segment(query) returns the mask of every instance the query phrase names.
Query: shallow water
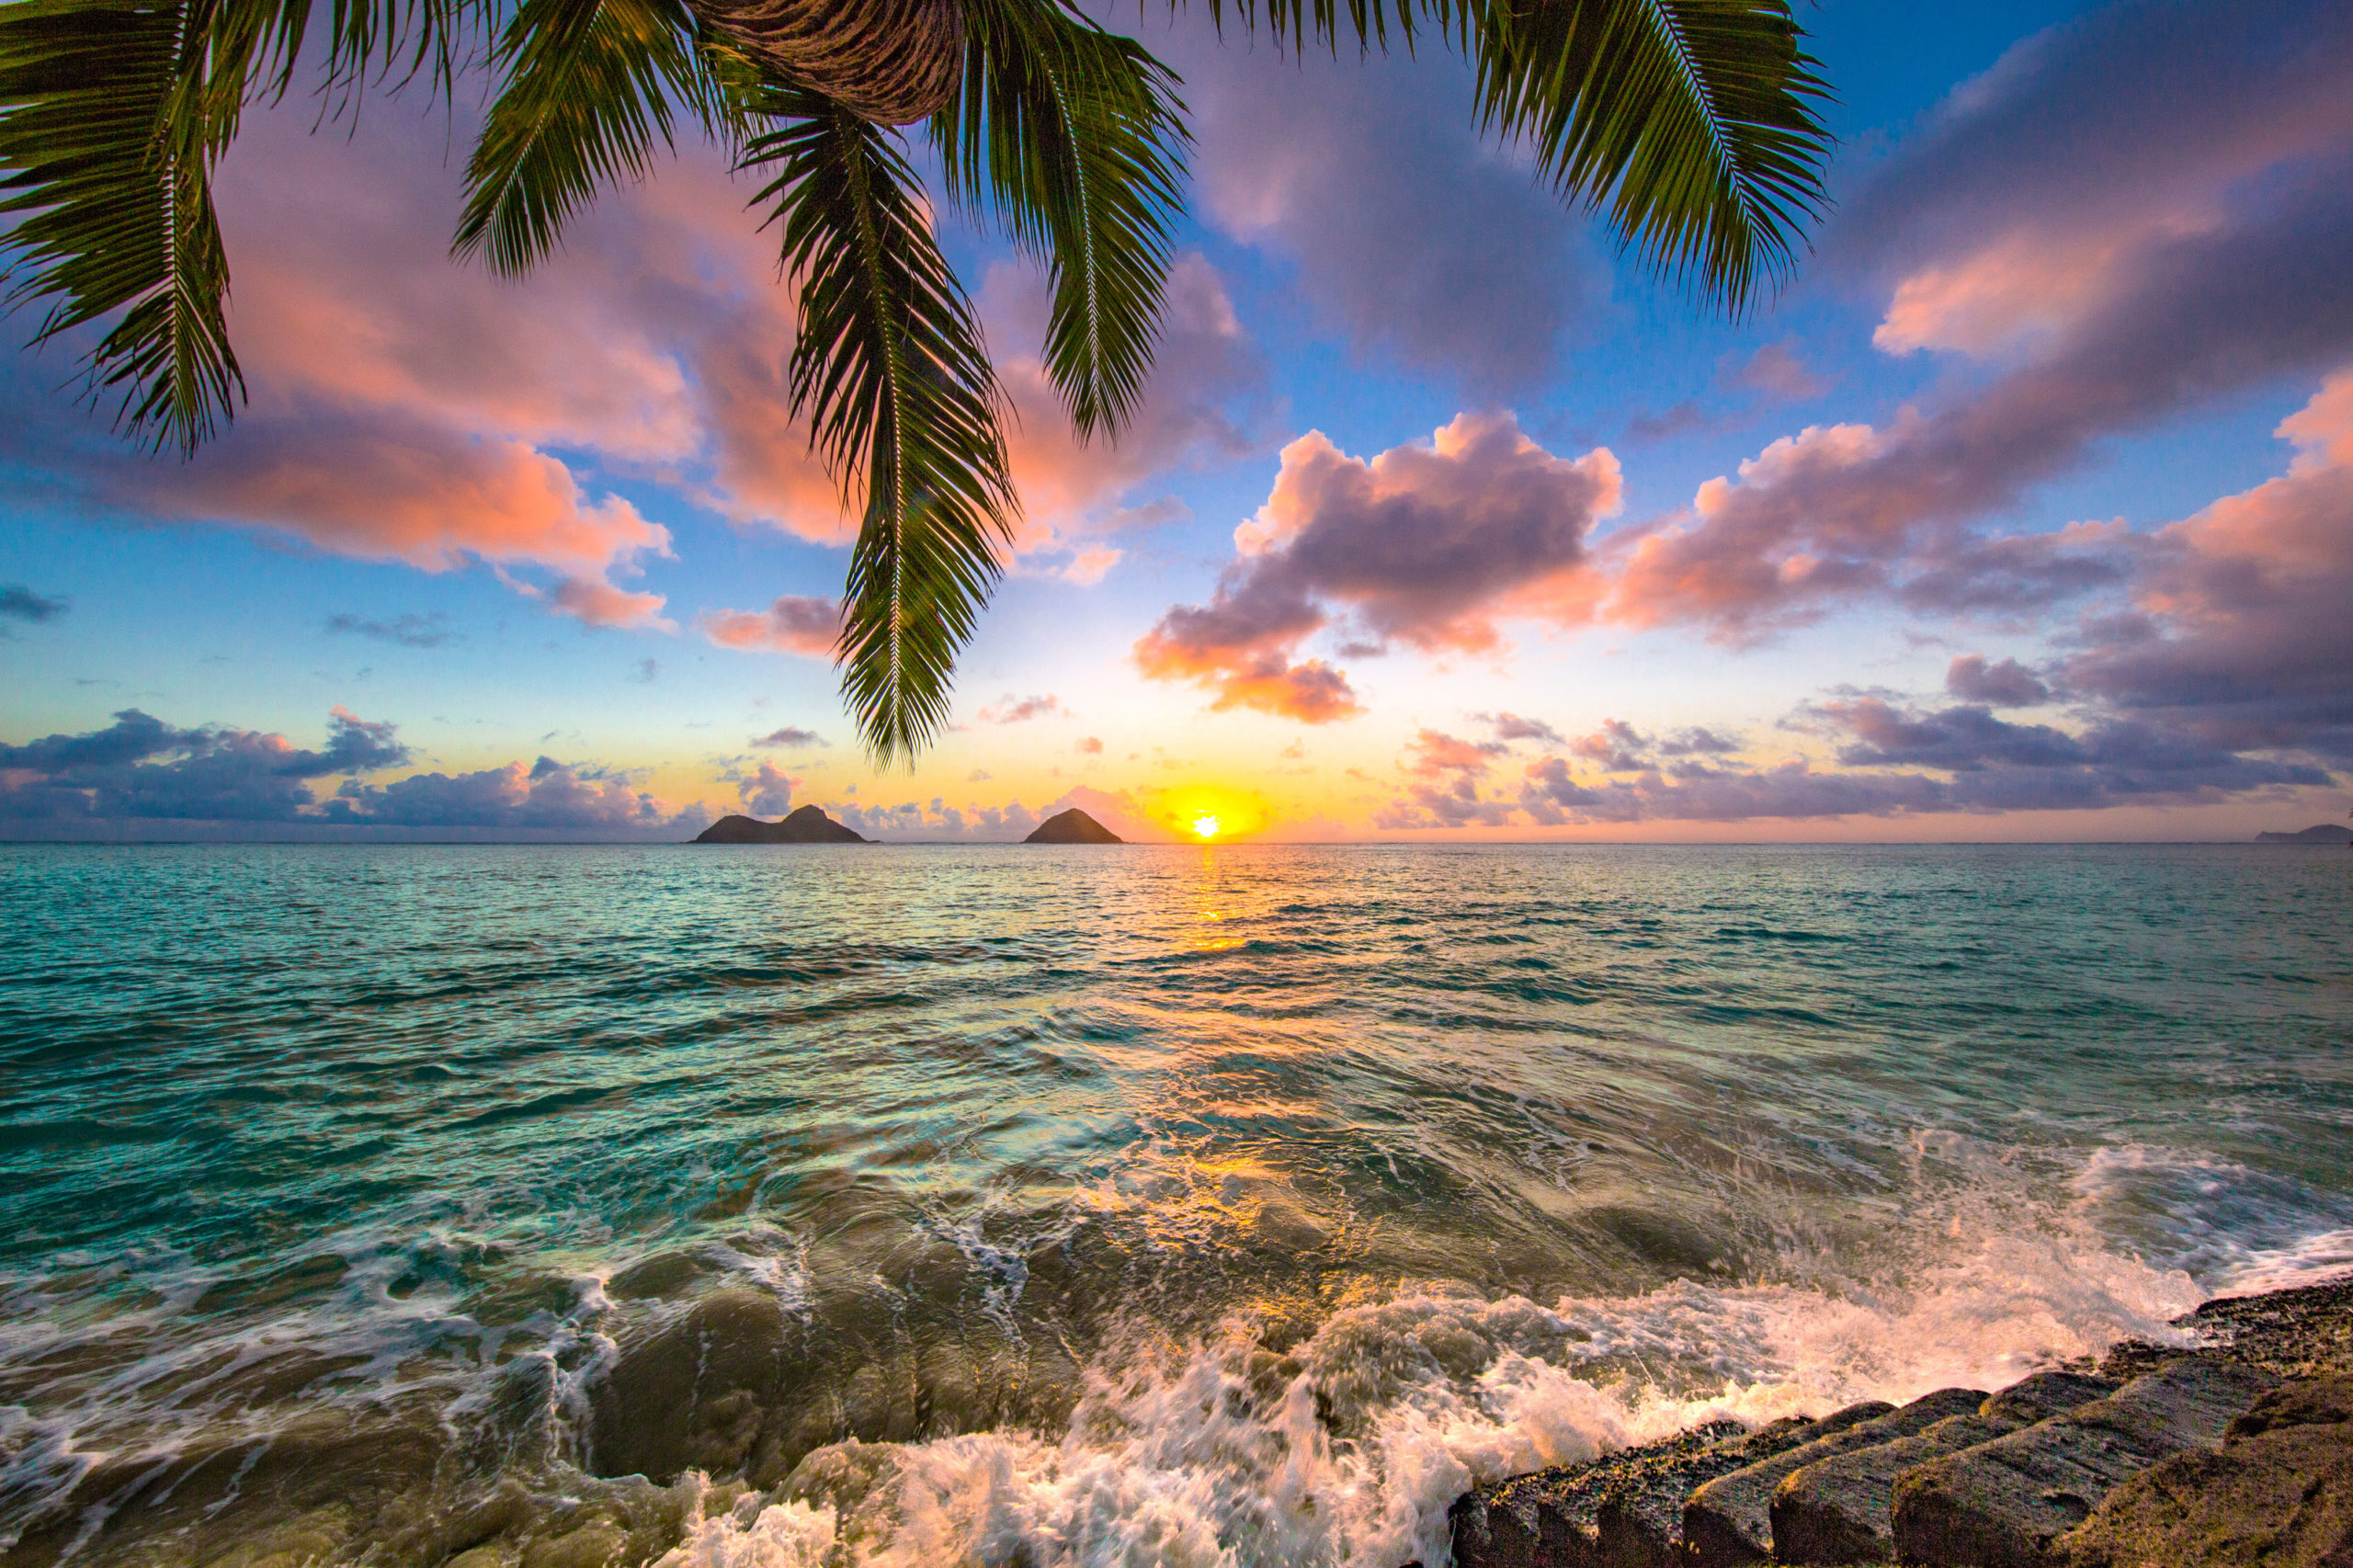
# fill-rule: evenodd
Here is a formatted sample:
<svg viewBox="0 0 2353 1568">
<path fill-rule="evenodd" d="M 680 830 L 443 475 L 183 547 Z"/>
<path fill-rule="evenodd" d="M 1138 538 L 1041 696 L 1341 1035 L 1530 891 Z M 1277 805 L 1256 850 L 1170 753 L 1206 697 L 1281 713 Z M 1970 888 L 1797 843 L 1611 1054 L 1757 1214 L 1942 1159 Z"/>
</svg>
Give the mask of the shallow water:
<svg viewBox="0 0 2353 1568">
<path fill-rule="evenodd" d="M 31 1562 L 381 1561 L 554 1563 L 600 1542 L 613 1561 L 1188 1564 L 1443 1562 L 1445 1506 L 1466 1484 L 1732 1413 L 1750 1418 L 2016 1375 L 2163 1325 L 2199 1299 L 2353 1267 L 2353 856 L 2251 847 L 0 847 L 0 1542 Z M 682 1437 L 649 1345 L 667 1330 L 695 1344 L 691 1382 L 739 1351 L 763 1368 L 754 1405 Z"/>
</svg>

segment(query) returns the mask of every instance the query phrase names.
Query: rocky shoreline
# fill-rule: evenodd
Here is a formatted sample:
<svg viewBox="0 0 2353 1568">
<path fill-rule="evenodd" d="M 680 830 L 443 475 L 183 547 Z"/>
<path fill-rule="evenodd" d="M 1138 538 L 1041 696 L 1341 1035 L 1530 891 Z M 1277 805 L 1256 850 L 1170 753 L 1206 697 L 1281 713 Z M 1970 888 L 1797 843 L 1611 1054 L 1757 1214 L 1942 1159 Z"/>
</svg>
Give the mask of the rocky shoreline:
<svg viewBox="0 0 2353 1568">
<path fill-rule="evenodd" d="M 1753 1563 L 1854 1564 L 1896 1562 L 1928 1568 L 2353 1568 L 2353 1278 L 2251 1297 L 2215 1299 L 2175 1323 L 2196 1337 L 2187 1347 L 2124 1341 L 2097 1362 L 2045 1370 L 2001 1391 L 1941 1389 L 1900 1408 L 1877 1402 L 1750 1429 L 1717 1421 L 1665 1441 L 1483 1485 L 1460 1498 L 1449 1512 L 1456 1568 L 1732 1568 Z"/>
</svg>

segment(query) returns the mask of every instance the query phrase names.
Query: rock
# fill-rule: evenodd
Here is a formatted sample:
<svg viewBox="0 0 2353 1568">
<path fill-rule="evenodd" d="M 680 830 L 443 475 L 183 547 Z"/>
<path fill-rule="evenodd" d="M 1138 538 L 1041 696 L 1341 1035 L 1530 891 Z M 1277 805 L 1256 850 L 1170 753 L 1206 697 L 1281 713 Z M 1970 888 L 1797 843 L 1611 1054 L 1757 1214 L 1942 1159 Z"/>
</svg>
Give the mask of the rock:
<svg viewBox="0 0 2353 1568">
<path fill-rule="evenodd" d="M 1125 841 L 1103 826 L 1084 811 L 1072 808 L 1041 822 L 1022 842 L 1033 844 L 1121 844 Z"/>
<path fill-rule="evenodd" d="M 1769 1504 L 1770 1537 L 1777 1562 L 1793 1564 L 1879 1563 L 1893 1556 L 1892 1498 L 1896 1479 L 1913 1465 L 1981 1444 L 2115 1391 L 2117 1385 L 2104 1379 L 2060 1371 L 2037 1374 L 1984 1400 L 1976 1410 L 1942 1419 L 1910 1436 L 1830 1457 L 1803 1460 L 1779 1483 Z"/>
<path fill-rule="evenodd" d="M 2228 1426 L 2279 1381 L 2266 1371 L 2193 1358 L 2138 1379 L 2117 1392 L 1986 1443 L 1916 1465 L 1897 1480 L 1893 1499 L 1893 1537 L 1898 1560 L 1927 1568 L 2040 1568 L 2053 1562 L 2052 1544 L 2082 1523 L 2109 1491 L 2175 1454 L 2220 1442 Z"/>
<path fill-rule="evenodd" d="M 1768 1560 L 1775 1549 L 1770 1504 L 1781 1479 L 1811 1463 L 1909 1437 L 1939 1421 L 1975 1411 L 1987 1396 L 1984 1390 L 1947 1389 L 1751 1463 L 1698 1487 L 1685 1503 L 1679 1520 L 1687 1561 L 1706 1568 L 1724 1568 Z"/>
<path fill-rule="evenodd" d="M 2256 842 L 2263 844 L 2306 844 L 2346 845 L 2353 842 L 2353 830 L 2340 824 L 2324 824 L 2291 832 L 2277 831 L 2263 831 L 2256 834 Z"/>
<path fill-rule="evenodd" d="M 1681 1462 L 1641 1465 L 1606 1493 L 1596 1514 L 1596 1536 L 1602 1561 L 1613 1568 L 1667 1568 L 1688 1562 L 1682 1528 L 1685 1505 L 1694 1491 L 1717 1478 L 1815 1440 L 1881 1416 L 1893 1408 L 1881 1401 L 1846 1407 L 1823 1420 L 1785 1419 L 1719 1443 Z"/>
<path fill-rule="evenodd" d="M 1679 1561 L 1679 1508 L 1694 1485 L 1833 1429 L 1881 1414 L 1887 1405 L 1856 1406 L 1822 1421 L 1789 1417 L 1750 1431 L 1733 1420 L 1716 1420 L 1669 1439 L 1611 1454 L 1586 1465 L 1558 1467 L 1480 1488 L 1460 1499 L 1450 1512 L 1457 1568 L 1642 1568 Z"/>
<path fill-rule="evenodd" d="M 775 824 L 739 814 L 727 815 L 709 826 L 691 842 L 701 844 L 808 843 L 869 843 L 862 835 L 829 817 L 816 805 L 804 805 Z"/>
<path fill-rule="evenodd" d="M 2083 1526 L 2063 1541 L 2071 1568 L 2336 1568 L 2353 1562 L 2353 1378 L 2339 1377 L 2295 1383 L 2266 1395 L 2234 1423 L 2220 1450 L 2194 1450 L 2170 1458 L 2109 1494 Z"/>
<path fill-rule="evenodd" d="M 715 1291 L 654 1336 L 623 1351 L 608 1374 L 591 1392 L 595 1471 L 605 1475 L 641 1474 L 665 1485 L 690 1468 L 716 1476 L 738 1473 L 745 1468 L 762 1435 L 766 1411 L 781 1407 L 793 1368 L 788 1354 L 788 1323 L 777 1301 L 753 1290 Z"/>
<path fill-rule="evenodd" d="M 1449 1510 L 1456 1568 L 1606 1568 L 1597 1540 L 1597 1515 L 1610 1486 L 1654 1468 L 1675 1471 L 1724 1440 L 1743 1437 L 1741 1425 L 1728 1420 L 1710 1423 L 1670 1439 L 1606 1456 L 1588 1464 L 1551 1468 L 1472 1490 Z"/>
</svg>

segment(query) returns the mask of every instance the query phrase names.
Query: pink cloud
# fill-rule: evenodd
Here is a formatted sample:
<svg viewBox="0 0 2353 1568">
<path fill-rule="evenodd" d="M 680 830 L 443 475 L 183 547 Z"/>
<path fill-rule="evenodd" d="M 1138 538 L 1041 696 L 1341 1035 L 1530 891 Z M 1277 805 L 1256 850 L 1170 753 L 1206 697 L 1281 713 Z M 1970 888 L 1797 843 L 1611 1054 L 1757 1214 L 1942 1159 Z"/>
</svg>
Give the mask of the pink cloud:
<svg viewBox="0 0 2353 1568">
<path fill-rule="evenodd" d="M 2244 189 L 2288 163 L 2339 151 L 2353 133 L 2353 97 L 2345 93 L 2339 64 L 2353 47 L 2353 28 L 2342 7 L 2316 0 L 2257 6 L 2195 0 L 2165 6 L 2106 7 L 2048 29 L 2013 48 L 1991 72 L 1959 89 L 1923 137 L 1894 157 L 1847 210 L 1834 234 L 1833 254 L 1894 278 L 1891 301 L 1874 341 L 1893 353 L 1932 347 L 1988 355 L 2077 326 L 2126 289 L 2149 253 L 2231 224 Z"/>
<path fill-rule="evenodd" d="M 842 611 L 839 603 L 832 598 L 804 596 L 782 596 L 763 611 L 721 608 L 699 616 L 697 625 L 709 641 L 718 645 L 738 650 L 797 654 L 807 657 L 832 659 L 840 635 Z"/>
<path fill-rule="evenodd" d="M 662 595 L 624 591 L 605 580 L 615 571 L 632 571 L 640 556 L 670 554 L 670 535 L 617 495 L 590 503 L 564 464 L 516 440 L 469 440 L 441 427 L 340 418 L 302 424 L 261 420 L 179 469 L 137 468 L 120 472 L 115 493 L 158 515 L 241 524 L 290 536 L 330 553 L 404 563 L 438 574 L 478 560 L 497 568 L 543 566 L 560 576 L 547 597 L 555 607 L 594 623 L 661 629 Z"/>
<path fill-rule="evenodd" d="M 2278 432 L 2298 448 L 2287 472 L 2160 530 L 2149 564 L 2135 585 L 2133 613 L 2094 619 L 2083 634 L 2088 645 L 2063 664 L 2062 677 L 2070 691 L 2159 722 L 2180 725 L 2218 745 L 2305 749 L 2353 762 L 2353 622 L 2344 608 L 2353 598 L 2353 369 L 2332 375 L 2306 406 L 2282 422 Z"/>
<path fill-rule="evenodd" d="M 1052 694 L 1036 695 L 1017 699 L 1009 693 L 998 703 L 980 710 L 977 716 L 983 723 L 1011 724 L 1045 717 L 1069 717 L 1068 712 L 1058 697 Z"/>
<path fill-rule="evenodd" d="M 1035 267 L 1005 263 L 990 268 L 980 297 L 1000 374 L 1018 416 L 1006 432 L 1008 461 L 1025 508 L 1015 546 L 1024 555 L 1074 550 L 1075 557 L 1059 574 L 1091 586 L 1120 559 L 1120 551 L 1086 542 L 1090 536 L 1167 520 L 1182 509 L 1171 497 L 1125 508 L 1118 504 L 1140 484 L 1175 469 L 1207 467 L 1255 455 L 1271 446 L 1264 362 L 1239 321 L 1222 277 L 1199 253 L 1185 253 L 1171 267 L 1152 372 L 1134 416 L 1116 437 L 1080 441 L 1040 358 L 1051 297 L 1044 278 Z"/>
<path fill-rule="evenodd" d="M 1523 434 L 1510 415 L 1461 414 L 1425 444 L 1400 446 L 1369 460 L 1348 457 L 1319 432 L 1290 443 L 1266 504 L 1235 531 L 1236 553 L 1207 606 L 1173 606 L 1134 648 L 1138 665 L 1153 678 L 1192 681 L 1216 692 L 1215 707 L 1249 707 L 1320 722 L 1358 711 L 1344 674 L 1319 660 L 1298 662 L 1300 644 L 1326 627 L 1346 626 L 1375 652 L 1397 642 L 1427 652 L 1490 653 L 1500 647 L 1499 618 L 1517 615 L 1559 616 L 1586 575 L 1586 540 L 1596 520 L 1618 508 L 1622 489 L 1617 459 L 1604 448 L 1573 460 L 1554 457 Z"/>
</svg>

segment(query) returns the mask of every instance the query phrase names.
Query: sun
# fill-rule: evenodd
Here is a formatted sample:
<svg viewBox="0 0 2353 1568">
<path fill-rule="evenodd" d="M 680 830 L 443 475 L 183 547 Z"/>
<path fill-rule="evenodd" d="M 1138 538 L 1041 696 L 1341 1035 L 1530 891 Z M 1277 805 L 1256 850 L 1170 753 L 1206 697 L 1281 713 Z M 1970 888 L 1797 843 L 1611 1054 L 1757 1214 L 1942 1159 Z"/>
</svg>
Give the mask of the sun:
<svg viewBox="0 0 2353 1568">
<path fill-rule="evenodd" d="M 1220 832 L 1221 819 L 1215 814 L 1204 813 L 1196 817 L 1191 824 L 1193 832 L 1204 841 L 1212 838 Z"/>
</svg>

